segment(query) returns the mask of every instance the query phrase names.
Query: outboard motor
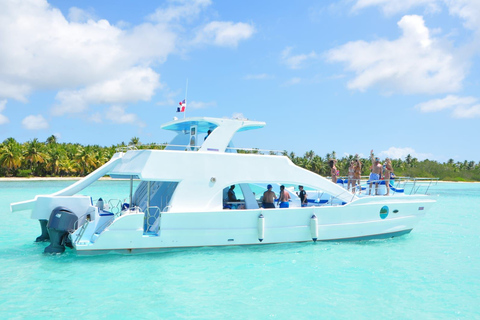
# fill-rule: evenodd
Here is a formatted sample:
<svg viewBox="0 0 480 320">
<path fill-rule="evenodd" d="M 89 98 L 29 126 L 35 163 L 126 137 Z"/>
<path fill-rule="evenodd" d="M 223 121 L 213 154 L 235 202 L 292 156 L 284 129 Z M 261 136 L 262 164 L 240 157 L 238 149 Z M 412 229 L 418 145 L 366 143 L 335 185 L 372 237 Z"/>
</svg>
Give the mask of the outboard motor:
<svg viewBox="0 0 480 320">
<path fill-rule="evenodd" d="M 40 222 L 42 234 L 36 238 L 35 242 L 45 242 L 50 240 L 50 237 L 48 233 L 47 226 L 48 220 L 44 219 L 40 219 L 39 222 Z"/>
<path fill-rule="evenodd" d="M 68 239 L 68 235 L 69 231 L 73 231 L 78 218 L 72 211 L 67 208 L 63 207 L 56 207 L 52 212 L 47 226 L 50 237 L 51 244 L 45 248 L 44 253 L 63 253 L 65 250 L 65 244 Z"/>
</svg>

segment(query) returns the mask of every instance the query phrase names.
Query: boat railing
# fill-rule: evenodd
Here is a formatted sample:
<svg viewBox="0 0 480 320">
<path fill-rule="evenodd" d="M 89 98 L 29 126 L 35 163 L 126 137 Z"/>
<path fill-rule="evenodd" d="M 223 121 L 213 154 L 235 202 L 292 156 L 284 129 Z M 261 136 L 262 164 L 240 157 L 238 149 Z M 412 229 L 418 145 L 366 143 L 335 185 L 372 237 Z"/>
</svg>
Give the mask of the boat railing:
<svg viewBox="0 0 480 320">
<path fill-rule="evenodd" d="M 390 180 L 390 192 L 392 195 L 397 194 L 407 194 L 411 195 L 416 194 L 429 194 L 430 187 L 437 185 L 439 178 L 416 178 L 405 176 L 396 176 Z M 347 190 L 356 195 L 384 195 L 386 192 L 385 179 L 375 180 L 369 180 L 367 176 L 362 176 L 360 180 L 360 185 L 356 184 L 355 187 L 348 184 L 348 177 L 340 177 L 337 179 L 337 183 L 343 186 Z M 378 187 L 379 192 L 375 192 Z M 354 179 L 356 183 L 358 179 Z"/>
<path fill-rule="evenodd" d="M 128 146 L 117 147 L 116 150 L 115 148 L 116 152 L 126 152 L 130 150 L 137 150 L 137 147 L 134 145 L 130 145 Z"/>
<path fill-rule="evenodd" d="M 177 150 L 192 151 L 198 151 L 201 147 L 201 145 L 193 145 L 195 146 L 187 145 L 176 145 L 166 143 L 162 144 L 155 144 L 135 146 L 133 145 L 115 148 L 117 152 L 126 152 L 130 150 L 149 149 L 157 149 L 163 150 L 168 146 L 169 148 L 173 148 Z M 253 154 L 264 155 L 286 155 L 284 150 L 273 150 L 254 148 L 238 148 L 228 147 L 224 152 L 237 153 Z M 219 151 L 218 149 L 213 151 Z"/>
</svg>

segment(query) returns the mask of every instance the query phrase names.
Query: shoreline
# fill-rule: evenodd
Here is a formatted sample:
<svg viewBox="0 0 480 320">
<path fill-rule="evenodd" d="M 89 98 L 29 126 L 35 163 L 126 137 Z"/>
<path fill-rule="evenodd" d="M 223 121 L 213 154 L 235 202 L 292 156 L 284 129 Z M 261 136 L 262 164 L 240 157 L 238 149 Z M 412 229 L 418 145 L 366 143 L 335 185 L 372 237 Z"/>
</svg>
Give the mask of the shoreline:
<svg viewBox="0 0 480 320">
<path fill-rule="evenodd" d="M 77 181 L 82 179 L 85 177 L 28 177 L 30 178 L 22 177 L 0 177 L 0 182 L 15 181 Z M 479 181 L 438 181 L 438 183 L 480 183 Z M 101 177 L 101 178 L 97 180 L 125 180 L 123 179 L 113 179 L 110 177 Z"/>
</svg>

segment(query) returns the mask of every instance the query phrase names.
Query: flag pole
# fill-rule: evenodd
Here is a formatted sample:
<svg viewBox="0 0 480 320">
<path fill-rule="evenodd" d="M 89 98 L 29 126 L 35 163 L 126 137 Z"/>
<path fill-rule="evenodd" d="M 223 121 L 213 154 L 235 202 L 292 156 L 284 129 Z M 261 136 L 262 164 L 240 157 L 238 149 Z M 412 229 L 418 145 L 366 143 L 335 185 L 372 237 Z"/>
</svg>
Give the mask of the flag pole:
<svg viewBox="0 0 480 320">
<path fill-rule="evenodd" d="M 187 104 L 187 99 L 188 83 L 188 77 L 186 80 L 186 84 L 185 99 L 185 105 L 184 120 L 186 116 Z"/>
</svg>

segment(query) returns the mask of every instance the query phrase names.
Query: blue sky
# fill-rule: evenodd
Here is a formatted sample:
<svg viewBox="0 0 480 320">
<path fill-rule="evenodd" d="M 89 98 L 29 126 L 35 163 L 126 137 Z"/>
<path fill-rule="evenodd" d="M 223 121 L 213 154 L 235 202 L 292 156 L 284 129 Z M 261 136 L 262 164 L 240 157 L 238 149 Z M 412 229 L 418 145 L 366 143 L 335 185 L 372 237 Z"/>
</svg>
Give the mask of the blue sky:
<svg viewBox="0 0 480 320">
<path fill-rule="evenodd" d="M 215 1 L 211 0 L 173 1 L 4 0 L 0 4 L 0 141 L 12 136 L 22 143 L 37 137 L 42 141 L 54 133 L 60 142 L 74 142 L 107 146 L 138 137 L 144 143 L 170 141 L 172 134 L 160 129 L 160 125 L 179 115 L 175 111 L 179 101 L 184 99 L 188 79 L 187 116 L 240 117 L 268 122 L 266 128 L 237 134 L 235 146 L 294 151 L 299 156 L 310 150 L 322 156 L 334 150 L 339 157 L 349 154 L 368 155 L 371 149 L 383 157 L 404 158 L 408 153 L 420 159 L 480 161 L 480 150 L 477 146 L 480 118 L 480 0 L 437 0 L 253 1 L 247 0 Z"/>
</svg>

